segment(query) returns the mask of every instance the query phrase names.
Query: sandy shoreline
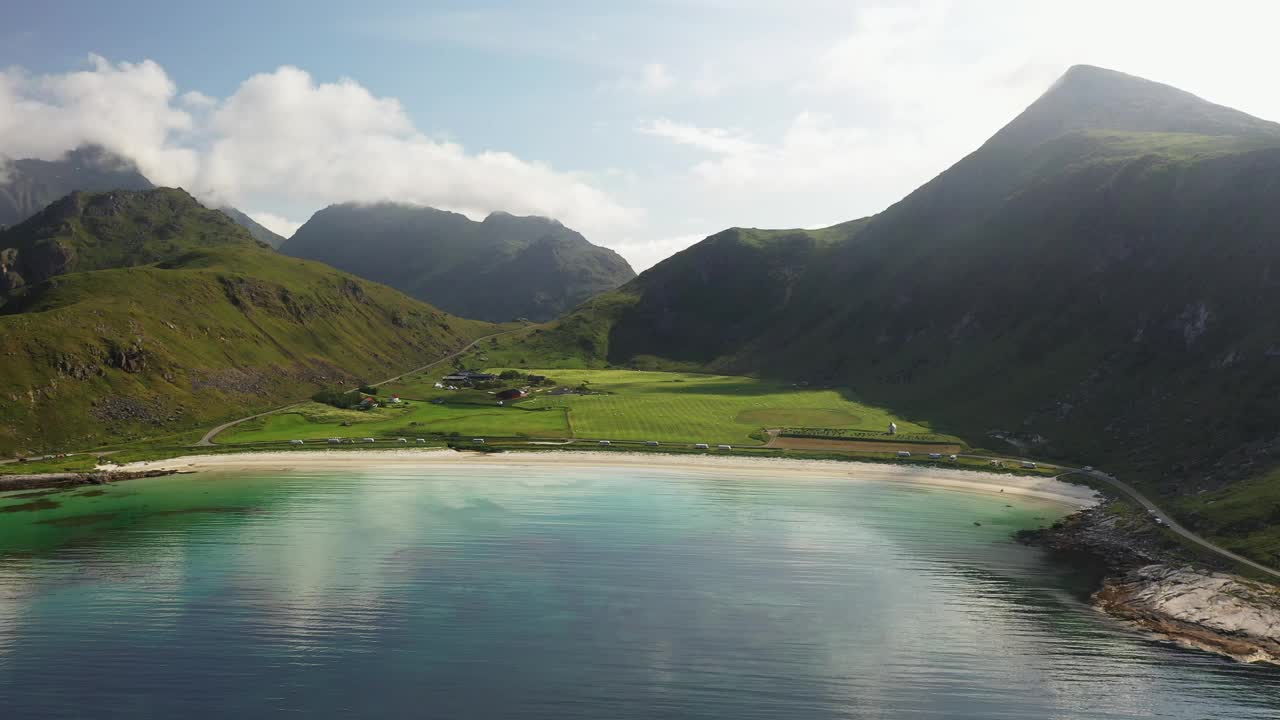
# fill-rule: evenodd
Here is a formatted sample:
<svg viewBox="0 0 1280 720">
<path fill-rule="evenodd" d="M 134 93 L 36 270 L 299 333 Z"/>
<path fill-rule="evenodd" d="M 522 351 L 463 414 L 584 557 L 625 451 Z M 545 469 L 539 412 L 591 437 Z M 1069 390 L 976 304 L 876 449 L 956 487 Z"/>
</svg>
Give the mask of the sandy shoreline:
<svg viewBox="0 0 1280 720">
<path fill-rule="evenodd" d="M 1099 498 L 1091 488 L 1042 477 L 1028 477 L 955 469 L 837 461 L 717 456 L 695 456 L 607 452 L 575 451 L 479 453 L 436 449 L 405 449 L 401 450 L 335 451 L 299 451 L 187 456 L 163 460 L 139 462 L 113 468 L 132 471 L 171 470 L 203 472 L 283 472 L 299 470 L 367 470 L 382 467 L 406 468 L 477 467 L 511 470 L 526 468 L 642 468 L 695 473 L 794 479 L 808 478 L 817 479 L 847 478 L 854 481 L 897 482 L 991 495 L 1010 495 L 1050 502 L 1075 510 L 1095 505 Z"/>
</svg>

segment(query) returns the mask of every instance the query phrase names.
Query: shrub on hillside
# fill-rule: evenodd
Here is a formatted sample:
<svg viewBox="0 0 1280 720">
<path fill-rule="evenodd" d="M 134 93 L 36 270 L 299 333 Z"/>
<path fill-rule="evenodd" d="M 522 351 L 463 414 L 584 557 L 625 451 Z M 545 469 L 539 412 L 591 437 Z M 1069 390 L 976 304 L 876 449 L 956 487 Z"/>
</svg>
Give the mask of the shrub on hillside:
<svg viewBox="0 0 1280 720">
<path fill-rule="evenodd" d="M 356 407 L 360 403 L 361 399 L 360 394 L 354 391 L 347 391 L 335 389 L 324 389 L 319 391 L 312 396 L 313 401 L 344 409 Z"/>
</svg>

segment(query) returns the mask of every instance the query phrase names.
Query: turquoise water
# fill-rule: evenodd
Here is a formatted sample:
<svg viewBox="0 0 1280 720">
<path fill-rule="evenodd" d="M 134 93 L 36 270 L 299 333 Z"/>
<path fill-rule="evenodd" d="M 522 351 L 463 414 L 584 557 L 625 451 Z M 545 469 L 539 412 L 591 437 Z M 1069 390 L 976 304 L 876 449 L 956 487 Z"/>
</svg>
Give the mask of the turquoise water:
<svg viewBox="0 0 1280 720">
<path fill-rule="evenodd" d="M 1037 551 L 1009 541 L 1010 532 L 1054 517 L 1045 505 L 912 486 L 815 480 L 766 480 L 642 470 L 495 469 L 471 467 L 279 476 L 208 475 L 151 479 L 45 496 L 0 499 L 0 718 L 266 717 L 291 712 L 303 717 L 447 718 L 1280 718 L 1280 672 L 1173 647 L 1128 630 L 1087 607 L 1079 598 L 1083 583 Z"/>
</svg>

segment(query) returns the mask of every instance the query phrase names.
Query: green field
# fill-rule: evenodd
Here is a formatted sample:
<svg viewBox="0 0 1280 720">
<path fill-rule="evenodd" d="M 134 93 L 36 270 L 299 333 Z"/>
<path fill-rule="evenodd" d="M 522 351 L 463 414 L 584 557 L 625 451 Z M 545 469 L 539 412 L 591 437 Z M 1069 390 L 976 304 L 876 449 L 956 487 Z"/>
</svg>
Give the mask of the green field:
<svg viewBox="0 0 1280 720">
<path fill-rule="evenodd" d="M 466 436 L 482 435 L 568 437 L 568 425 L 563 411 L 526 409 L 485 404 L 462 404 L 437 405 L 426 402 L 409 401 L 401 406 L 383 407 L 368 411 L 342 410 L 316 403 L 309 403 L 287 412 L 277 413 L 232 427 L 217 438 L 217 443 L 269 442 L 295 439 L 318 440 L 330 437 L 356 438 L 365 436 L 414 438 L 425 435 L 457 433 Z"/>
<path fill-rule="evenodd" d="M 927 427 L 892 416 L 888 411 L 848 400 L 838 390 L 805 388 L 744 377 L 626 370 L 535 369 L 528 372 L 553 378 L 556 388 L 586 386 L 592 395 L 552 395 L 553 388 L 540 389 L 514 408 L 554 417 L 567 415 L 572 437 L 601 439 L 748 444 L 761 444 L 760 430 L 785 425 L 863 429 L 883 432 L 891 420 L 897 422 L 902 433 L 928 433 Z M 476 394 L 435 390 L 436 374 L 409 378 L 385 390 L 420 400 L 442 397 L 450 403 L 444 407 L 455 408 L 455 398 L 473 399 Z M 512 408 L 494 409 L 492 415 L 498 421 L 522 419 Z M 498 426 L 490 432 L 514 435 Z"/>
</svg>

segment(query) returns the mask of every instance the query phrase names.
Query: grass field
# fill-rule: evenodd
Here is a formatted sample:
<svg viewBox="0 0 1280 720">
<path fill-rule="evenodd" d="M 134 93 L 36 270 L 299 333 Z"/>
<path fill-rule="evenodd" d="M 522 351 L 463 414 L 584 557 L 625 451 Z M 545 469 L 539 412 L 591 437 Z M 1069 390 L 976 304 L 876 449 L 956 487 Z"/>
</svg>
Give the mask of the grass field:
<svg viewBox="0 0 1280 720">
<path fill-rule="evenodd" d="M 235 426 L 218 436 L 217 443 L 269 442 L 295 439 L 318 440 L 330 437 L 401 436 L 411 438 L 431 434 L 526 436 L 568 437 L 568 427 L 564 412 L 559 410 L 542 411 L 492 405 L 468 404 L 437 405 L 412 401 L 401 407 L 383 407 L 368 411 L 342 410 L 316 403 L 310 403 L 288 412 L 274 414 Z"/>
<path fill-rule="evenodd" d="M 762 444 L 761 429 L 796 425 L 872 430 L 881 434 L 891 421 L 897 421 L 902 433 L 928 433 L 927 427 L 895 417 L 885 410 L 847 400 L 837 390 L 802 388 L 750 378 L 699 374 L 618 370 L 536 369 L 527 372 L 551 377 L 558 387 L 576 388 L 585 385 L 593 395 L 552 395 L 549 389 L 540 390 L 516 406 L 520 409 L 542 411 L 553 417 L 566 416 L 573 437 L 605 439 L 695 443 Z M 446 398 L 454 408 L 454 399 L 467 395 L 434 389 L 435 375 L 409 378 L 386 391 L 417 399 Z M 507 408 L 494 413 L 498 420 L 519 419 Z"/>
</svg>

